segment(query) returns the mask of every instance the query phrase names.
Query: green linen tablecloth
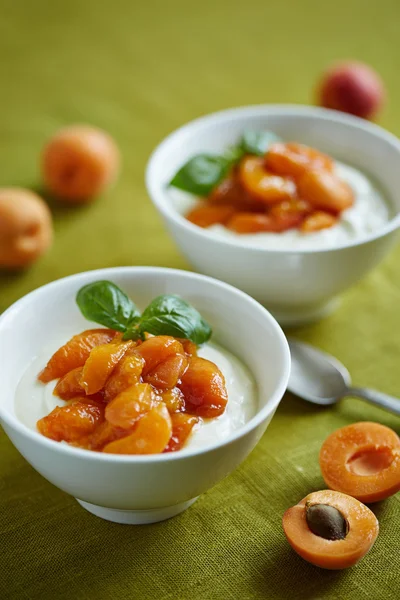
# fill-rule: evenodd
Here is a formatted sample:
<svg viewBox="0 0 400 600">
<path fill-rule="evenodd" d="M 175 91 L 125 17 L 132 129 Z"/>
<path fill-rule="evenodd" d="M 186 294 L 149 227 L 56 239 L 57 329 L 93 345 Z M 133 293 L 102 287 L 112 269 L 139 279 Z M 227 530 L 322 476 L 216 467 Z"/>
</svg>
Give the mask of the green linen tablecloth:
<svg viewBox="0 0 400 600">
<path fill-rule="evenodd" d="M 107 129 L 116 139 L 123 153 L 124 169 L 117 188 L 91 206 L 73 209 L 53 206 L 56 234 L 53 250 L 27 273 L 0 275 L 0 310 L 41 284 L 78 271 L 118 265 L 153 265 L 190 268 L 174 246 L 146 195 L 143 178 L 146 161 L 153 147 L 170 131 L 194 117 L 230 106 L 275 102 L 312 103 L 312 90 L 317 74 L 332 59 L 354 57 L 370 62 L 379 70 L 387 84 L 389 100 L 381 123 L 400 135 L 400 101 L 398 35 L 400 8 L 398 0 L 339 0 L 332 4 L 313 0 L 294 1 L 158 0 L 70 0 L 66 2 L 38 0 L 1 0 L 0 5 L 0 185 L 39 186 L 38 156 L 45 138 L 64 123 L 89 122 Z M 400 494 L 373 507 L 381 523 L 381 533 L 372 551 L 357 567 L 343 572 L 322 571 L 308 564 L 291 551 L 280 528 L 283 511 L 311 491 L 324 487 L 317 462 L 320 444 L 332 430 L 358 420 L 375 420 L 400 431 L 399 418 L 352 398 L 330 409 L 316 408 L 286 394 L 264 438 L 241 467 L 174 520 L 149 526 L 129 527 L 103 521 L 84 511 L 74 500 L 48 483 L 27 464 L 2 432 L 0 436 L 0 599 L 76 600 L 198 600 L 295 599 L 394 600 L 400 597 Z M 322 322 L 295 331 L 298 336 L 337 355 L 348 366 L 356 382 L 400 395 L 399 353 L 400 247 L 378 269 L 344 296 L 340 310 Z"/>
</svg>

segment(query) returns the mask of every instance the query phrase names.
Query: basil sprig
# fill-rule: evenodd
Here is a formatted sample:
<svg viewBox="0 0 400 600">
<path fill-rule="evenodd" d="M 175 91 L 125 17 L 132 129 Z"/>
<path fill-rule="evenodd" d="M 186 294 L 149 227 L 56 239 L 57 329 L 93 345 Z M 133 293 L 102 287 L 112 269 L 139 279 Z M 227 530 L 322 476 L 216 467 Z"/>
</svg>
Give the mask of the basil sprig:
<svg viewBox="0 0 400 600">
<path fill-rule="evenodd" d="M 83 315 L 90 320 L 124 333 L 123 339 L 143 339 L 146 332 L 155 335 L 170 335 L 176 337 L 189 339 L 198 345 L 205 343 L 211 336 L 212 332 L 210 327 L 197 310 L 182 298 L 176 295 L 161 295 L 154 299 L 141 314 L 134 303 L 114 283 L 107 281 L 99 281 L 87 285 L 80 289 L 75 300 Z"/>
<path fill-rule="evenodd" d="M 224 155 L 218 155 L 203 153 L 192 157 L 188 162 L 184 164 L 170 181 L 169 185 L 190 193 L 200 196 L 206 196 L 210 194 L 214 187 L 218 185 L 226 176 L 229 170 L 246 154 L 250 154 L 260 156 L 264 155 L 272 143 L 279 141 L 279 137 L 269 131 L 262 131 L 246 130 L 238 144 L 229 148 Z"/>
</svg>

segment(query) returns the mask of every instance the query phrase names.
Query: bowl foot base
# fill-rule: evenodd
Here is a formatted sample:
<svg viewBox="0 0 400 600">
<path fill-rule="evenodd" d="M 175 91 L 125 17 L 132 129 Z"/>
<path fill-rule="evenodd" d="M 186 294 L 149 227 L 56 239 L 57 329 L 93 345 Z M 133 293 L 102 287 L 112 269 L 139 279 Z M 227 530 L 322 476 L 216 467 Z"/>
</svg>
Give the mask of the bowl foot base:
<svg viewBox="0 0 400 600">
<path fill-rule="evenodd" d="M 322 304 L 300 307 L 280 309 L 275 309 L 267 304 L 266 307 L 280 324 L 285 327 L 294 327 L 314 322 L 326 317 L 337 309 L 340 303 L 340 299 L 334 299 Z"/>
<path fill-rule="evenodd" d="M 155 509 L 145 510 L 123 510 L 104 507 L 92 504 L 81 500 L 77 498 L 77 502 L 84 508 L 91 513 L 103 519 L 122 524 L 127 524 L 138 525 L 154 523 L 171 518 L 179 514 L 191 506 L 198 498 L 194 498 L 181 504 Z"/>
</svg>

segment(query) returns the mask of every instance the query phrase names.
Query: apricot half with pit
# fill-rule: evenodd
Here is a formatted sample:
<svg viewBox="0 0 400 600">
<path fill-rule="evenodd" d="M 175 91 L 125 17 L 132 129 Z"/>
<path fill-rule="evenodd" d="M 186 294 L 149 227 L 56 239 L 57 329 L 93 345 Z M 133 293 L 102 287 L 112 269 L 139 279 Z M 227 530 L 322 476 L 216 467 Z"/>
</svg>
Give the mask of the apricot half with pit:
<svg viewBox="0 0 400 600">
<path fill-rule="evenodd" d="M 114 182 L 118 174 L 120 160 L 119 151 L 113 139 L 103 130 L 86 125 L 74 125 L 62 129 L 53 136 L 45 146 L 42 157 L 42 172 L 45 184 L 49 191 L 57 197 L 71 203 L 87 203 L 100 194 Z"/>
<path fill-rule="evenodd" d="M 45 202 L 36 194 L 28 190 L 20 188 L 2 188 L 0 192 L 0 268 L 20 268 L 30 265 L 46 252 L 52 243 L 53 235 L 53 229 L 51 213 Z"/>
<path fill-rule="evenodd" d="M 353 566 L 370 550 L 376 539 L 379 531 L 379 524 L 373 512 L 363 504 L 354 498 L 342 493 L 329 490 L 324 490 L 309 494 L 296 505 L 288 509 L 283 516 L 283 529 L 289 543 L 296 552 L 305 560 L 319 567 L 327 569 L 341 569 Z"/>
</svg>

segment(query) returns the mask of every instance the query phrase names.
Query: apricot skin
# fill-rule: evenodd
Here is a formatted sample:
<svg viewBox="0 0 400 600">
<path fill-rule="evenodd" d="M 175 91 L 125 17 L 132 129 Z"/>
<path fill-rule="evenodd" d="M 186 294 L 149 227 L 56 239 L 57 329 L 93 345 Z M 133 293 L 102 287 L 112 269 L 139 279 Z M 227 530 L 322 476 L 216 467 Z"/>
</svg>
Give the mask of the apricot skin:
<svg viewBox="0 0 400 600">
<path fill-rule="evenodd" d="M 53 229 L 51 213 L 46 203 L 37 195 L 31 191 L 20 188 L 1 188 L 0 193 L 0 268 L 21 268 L 31 265 L 47 251 L 51 245 L 53 237 Z"/>
<path fill-rule="evenodd" d="M 118 148 L 112 138 L 105 132 L 100 129 L 86 125 L 73 125 L 60 130 L 49 140 L 44 149 L 42 157 L 42 173 L 45 184 L 49 191 L 57 197 L 68 202 L 77 204 L 89 202 L 108 188 L 117 178 L 120 160 Z"/>
<path fill-rule="evenodd" d="M 318 93 L 318 99 L 320 104 L 326 108 L 330 108 L 352 114 L 362 118 L 369 119 L 373 118 L 379 111 L 383 104 L 385 96 L 385 92 L 383 84 L 379 76 L 372 68 L 365 64 L 358 62 L 345 62 L 331 67 L 323 74 Z"/>
</svg>

